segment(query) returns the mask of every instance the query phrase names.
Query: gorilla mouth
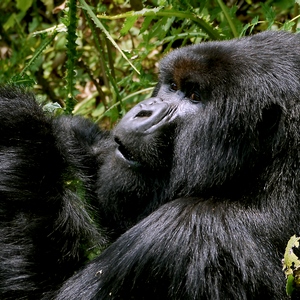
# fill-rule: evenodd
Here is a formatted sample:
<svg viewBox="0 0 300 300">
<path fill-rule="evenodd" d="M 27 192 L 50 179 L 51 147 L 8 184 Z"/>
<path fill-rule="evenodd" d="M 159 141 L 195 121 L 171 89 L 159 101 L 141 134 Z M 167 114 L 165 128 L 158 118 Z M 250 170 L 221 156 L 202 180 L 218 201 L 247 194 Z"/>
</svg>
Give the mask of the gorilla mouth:
<svg viewBox="0 0 300 300">
<path fill-rule="evenodd" d="M 121 158 L 126 161 L 129 165 L 137 167 L 141 164 L 136 160 L 134 156 L 124 145 L 118 137 L 115 137 L 115 141 L 118 145 L 116 152 L 117 156 Z"/>
</svg>

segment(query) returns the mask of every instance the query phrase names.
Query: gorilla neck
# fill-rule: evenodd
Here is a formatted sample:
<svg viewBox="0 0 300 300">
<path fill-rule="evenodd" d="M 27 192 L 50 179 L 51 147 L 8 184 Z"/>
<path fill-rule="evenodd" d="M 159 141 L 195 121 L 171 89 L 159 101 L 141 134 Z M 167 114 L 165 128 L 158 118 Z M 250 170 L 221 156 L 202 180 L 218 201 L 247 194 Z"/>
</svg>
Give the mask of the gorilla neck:
<svg viewBox="0 0 300 300">
<path fill-rule="evenodd" d="M 267 183 L 268 176 L 265 174 L 269 173 L 268 169 L 273 169 L 272 164 L 267 166 L 268 162 L 265 158 L 257 161 L 254 165 L 249 165 L 237 170 L 226 168 L 217 170 L 211 165 L 204 165 L 200 168 L 200 164 L 196 165 L 192 168 L 190 164 L 188 165 L 189 171 L 183 166 L 179 164 L 172 170 L 170 181 L 169 196 L 172 200 L 181 197 L 200 197 L 207 198 L 214 197 L 234 200 L 240 200 L 248 196 L 255 197 L 252 192 L 255 191 L 259 194 L 263 191 L 264 187 Z"/>
</svg>

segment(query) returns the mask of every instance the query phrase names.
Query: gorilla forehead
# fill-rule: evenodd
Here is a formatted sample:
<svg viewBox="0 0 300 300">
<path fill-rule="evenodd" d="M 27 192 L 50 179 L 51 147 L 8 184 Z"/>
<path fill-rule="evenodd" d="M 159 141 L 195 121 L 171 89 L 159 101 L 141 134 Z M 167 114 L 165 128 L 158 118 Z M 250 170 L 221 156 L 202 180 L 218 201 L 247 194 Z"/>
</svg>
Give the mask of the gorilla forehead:
<svg viewBox="0 0 300 300">
<path fill-rule="evenodd" d="M 206 79 L 208 81 L 208 76 L 213 80 L 211 77 L 216 77 L 220 80 L 222 73 L 228 72 L 232 72 L 231 70 L 230 53 L 228 53 L 224 47 L 219 47 L 219 43 L 202 43 L 204 44 L 195 45 L 175 50 L 162 60 L 160 64 L 160 75 L 165 78 L 172 80 L 179 84 L 183 81 L 195 81 L 200 82 Z M 228 52 L 232 51 L 228 49 Z"/>
</svg>

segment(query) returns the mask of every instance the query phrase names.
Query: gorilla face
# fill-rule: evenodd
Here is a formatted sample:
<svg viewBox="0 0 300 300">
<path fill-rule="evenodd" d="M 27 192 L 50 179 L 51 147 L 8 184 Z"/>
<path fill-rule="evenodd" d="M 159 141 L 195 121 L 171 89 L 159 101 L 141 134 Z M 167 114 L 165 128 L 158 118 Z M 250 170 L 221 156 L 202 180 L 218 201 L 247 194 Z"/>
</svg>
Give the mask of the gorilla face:
<svg viewBox="0 0 300 300">
<path fill-rule="evenodd" d="M 229 192 L 235 185 L 235 195 L 239 194 L 237 190 L 242 189 L 251 183 L 251 176 L 254 175 L 270 161 L 271 149 L 275 150 L 274 134 L 278 127 L 282 112 L 282 98 L 298 92 L 291 86 L 287 92 L 286 85 L 276 85 L 276 79 L 279 70 L 284 62 L 276 59 L 278 49 L 277 45 L 271 46 L 254 36 L 251 43 L 246 39 L 223 42 L 215 42 L 191 46 L 176 50 L 164 58 L 160 65 L 159 82 L 154 91 L 153 97 L 142 102 L 129 111 L 115 129 L 114 134 L 118 147 L 116 154 L 124 162 L 132 167 L 154 170 L 166 169 L 171 171 L 171 189 L 174 196 L 187 195 L 197 195 L 212 189 L 214 194 Z M 288 76 L 299 76 L 291 71 Z M 292 53 L 285 53 L 289 60 Z M 273 39 L 270 33 L 266 38 Z M 268 56 L 267 64 L 264 56 Z"/>
<path fill-rule="evenodd" d="M 173 148 L 176 129 L 181 121 L 196 118 L 202 114 L 209 96 L 208 91 L 201 90 L 199 83 L 194 79 L 175 80 L 177 79 L 169 74 L 173 70 L 169 70 L 166 74 L 162 71 L 159 82 L 154 91 L 152 97 L 142 102 L 129 111 L 114 130 L 115 140 L 119 146 L 117 150 L 117 156 L 121 157 L 125 162 L 131 166 L 155 169 L 162 167 L 165 168 L 170 166 L 170 156 Z M 182 74 L 183 78 L 187 78 L 188 72 Z"/>
</svg>

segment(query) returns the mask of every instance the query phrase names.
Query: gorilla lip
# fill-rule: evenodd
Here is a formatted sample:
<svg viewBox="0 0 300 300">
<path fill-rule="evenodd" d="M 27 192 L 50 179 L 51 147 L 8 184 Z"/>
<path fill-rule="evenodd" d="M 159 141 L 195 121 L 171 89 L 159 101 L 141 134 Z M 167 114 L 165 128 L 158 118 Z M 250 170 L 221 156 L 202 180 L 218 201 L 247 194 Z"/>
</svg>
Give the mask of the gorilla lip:
<svg viewBox="0 0 300 300">
<path fill-rule="evenodd" d="M 116 149 L 116 156 L 120 158 L 127 163 L 132 166 L 134 166 L 136 167 L 140 165 L 140 163 L 134 159 L 134 157 L 122 143 L 118 137 L 115 137 L 115 141 L 118 145 L 118 147 Z"/>
</svg>

